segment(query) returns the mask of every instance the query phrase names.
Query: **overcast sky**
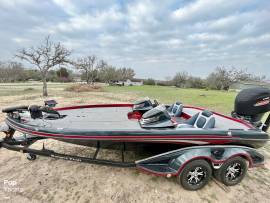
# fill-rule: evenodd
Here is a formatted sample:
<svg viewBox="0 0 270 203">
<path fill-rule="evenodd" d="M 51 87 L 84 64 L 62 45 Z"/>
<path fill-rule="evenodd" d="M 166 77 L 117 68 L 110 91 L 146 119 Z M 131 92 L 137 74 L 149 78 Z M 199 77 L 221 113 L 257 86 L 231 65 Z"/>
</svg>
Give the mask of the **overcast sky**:
<svg viewBox="0 0 270 203">
<path fill-rule="evenodd" d="M 247 68 L 250 72 L 258 74 L 266 74 L 270 79 L 270 0 L 192 0 L 187 1 L 181 0 L 152 1 L 144 0 L 135 1 L 117 0 L 31 0 L 0 0 L 0 60 L 10 59 L 19 48 L 35 45 L 41 42 L 47 34 L 51 34 L 53 40 L 60 41 L 73 51 L 73 57 L 89 54 L 94 54 L 104 59 L 109 63 L 118 66 L 126 66 L 135 69 L 138 77 L 146 78 L 151 77 L 162 79 L 167 76 L 172 76 L 179 71 L 186 71 L 193 75 L 204 77 L 218 65 L 233 66 L 240 68 Z"/>
</svg>

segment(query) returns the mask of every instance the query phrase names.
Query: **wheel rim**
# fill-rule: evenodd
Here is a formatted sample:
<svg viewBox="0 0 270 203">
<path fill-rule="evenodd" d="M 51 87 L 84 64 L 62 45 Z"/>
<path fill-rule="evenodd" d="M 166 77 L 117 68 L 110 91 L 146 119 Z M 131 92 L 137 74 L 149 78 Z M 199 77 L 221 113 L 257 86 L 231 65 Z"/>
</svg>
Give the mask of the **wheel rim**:
<svg viewBox="0 0 270 203">
<path fill-rule="evenodd" d="M 207 172 L 206 170 L 205 170 L 201 167 L 196 167 L 192 169 L 187 173 L 187 180 L 188 184 L 193 185 L 198 185 L 202 183 L 206 176 Z"/>
<path fill-rule="evenodd" d="M 227 180 L 227 181 L 231 181 L 232 182 L 236 181 L 241 177 L 243 169 L 242 168 L 240 163 L 231 163 L 233 164 L 229 165 L 226 171 L 226 176 L 225 176 Z"/>
</svg>

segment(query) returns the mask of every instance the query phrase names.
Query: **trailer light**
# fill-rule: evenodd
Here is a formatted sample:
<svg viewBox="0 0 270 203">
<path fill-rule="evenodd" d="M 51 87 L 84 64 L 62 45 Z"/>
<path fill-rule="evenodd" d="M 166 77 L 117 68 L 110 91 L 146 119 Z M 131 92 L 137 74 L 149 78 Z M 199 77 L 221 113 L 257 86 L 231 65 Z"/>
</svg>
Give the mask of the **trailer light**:
<svg viewBox="0 0 270 203">
<path fill-rule="evenodd" d="M 167 178 L 171 178 L 173 176 L 171 174 L 167 174 Z"/>
</svg>

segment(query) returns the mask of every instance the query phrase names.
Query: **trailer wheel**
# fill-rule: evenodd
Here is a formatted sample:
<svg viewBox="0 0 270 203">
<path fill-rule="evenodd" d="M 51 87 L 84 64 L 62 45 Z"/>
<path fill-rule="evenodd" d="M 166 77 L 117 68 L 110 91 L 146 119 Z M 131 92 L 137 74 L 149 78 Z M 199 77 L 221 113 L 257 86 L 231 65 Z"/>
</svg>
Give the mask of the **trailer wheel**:
<svg viewBox="0 0 270 203">
<path fill-rule="evenodd" d="M 214 177 L 225 185 L 228 186 L 232 186 L 237 184 L 240 183 L 245 176 L 247 172 L 247 165 L 246 160 L 240 157 L 235 157 L 228 160 L 224 163 L 223 164 L 220 169 L 214 171 Z"/>
<path fill-rule="evenodd" d="M 27 153 L 26 158 L 31 161 L 35 160 L 37 156 L 35 154 Z"/>
<path fill-rule="evenodd" d="M 178 183 L 182 185 L 182 187 L 188 190 L 197 190 L 203 188 L 209 181 L 212 173 L 212 169 L 208 162 L 204 160 L 196 160 L 189 162 L 182 170 L 182 171 L 177 178 Z"/>
</svg>

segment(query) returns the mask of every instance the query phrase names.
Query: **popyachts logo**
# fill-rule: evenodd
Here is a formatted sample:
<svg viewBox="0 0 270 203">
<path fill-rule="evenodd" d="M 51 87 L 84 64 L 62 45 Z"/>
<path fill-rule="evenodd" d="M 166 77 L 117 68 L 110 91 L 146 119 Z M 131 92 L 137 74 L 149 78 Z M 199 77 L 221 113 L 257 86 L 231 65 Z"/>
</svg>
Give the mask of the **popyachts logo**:
<svg viewBox="0 0 270 203">
<path fill-rule="evenodd" d="M 10 199 L 10 197 L 12 197 L 11 193 L 21 193 L 23 192 L 23 188 L 21 187 L 20 186 L 17 181 L 13 180 L 3 180 L 2 184 L 2 188 L 5 195 L 4 199 Z"/>
</svg>

